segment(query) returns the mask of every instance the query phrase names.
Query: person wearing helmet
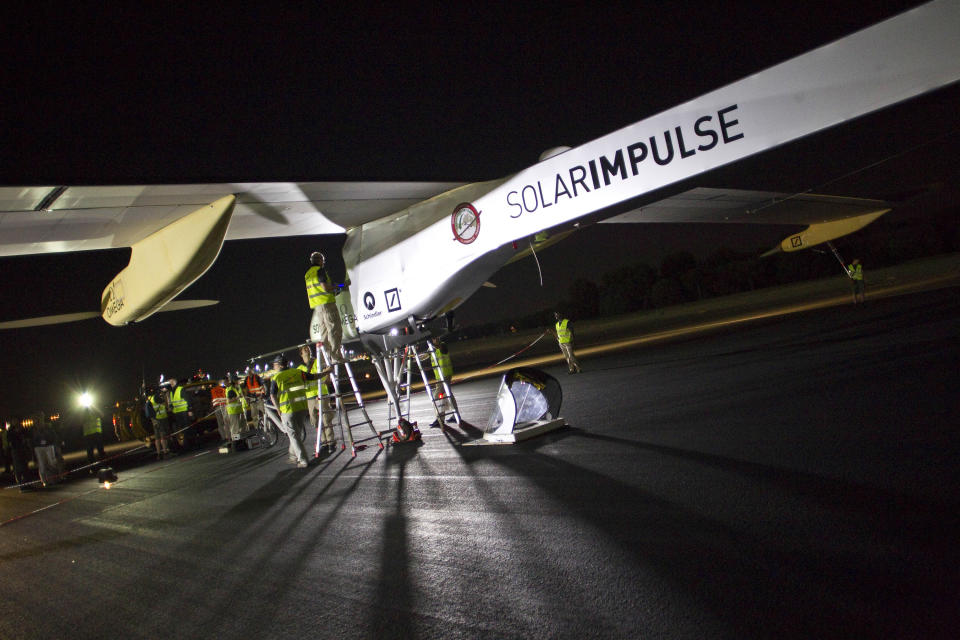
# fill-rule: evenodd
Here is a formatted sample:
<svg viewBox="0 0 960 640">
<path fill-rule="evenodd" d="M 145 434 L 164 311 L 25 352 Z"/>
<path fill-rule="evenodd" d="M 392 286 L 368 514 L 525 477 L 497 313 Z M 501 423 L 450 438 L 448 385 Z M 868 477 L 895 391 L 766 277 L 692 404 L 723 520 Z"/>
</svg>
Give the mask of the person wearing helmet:
<svg viewBox="0 0 960 640">
<path fill-rule="evenodd" d="M 281 419 L 281 430 L 288 435 L 290 443 L 289 456 L 291 462 L 296 462 L 298 467 L 303 468 L 309 466 L 304 442 L 310 422 L 306 397 L 306 381 L 317 380 L 331 371 L 329 367 L 317 373 L 305 372 L 296 368 L 287 368 L 282 355 L 275 358 L 272 365 L 275 372 L 270 384 L 270 399 L 277 408 Z"/>
<path fill-rule="evenodd" d="M 311 335 L 316 334 L 334 362 L 342 362 L 341 346 L 342 334 L 342 327 L 340 315 L 335 299 L 337 287 L 333 282 L 325 268 L 325 256 L 319 252 L 313 252 L 310 257 L 311 265 L 305 274 L 305 282 L 309 305 L 313 312 L 311 323 Z M 343 287 L 348 287 L 350 283 L 349 278 L 343 282 Z"/>
</svg>

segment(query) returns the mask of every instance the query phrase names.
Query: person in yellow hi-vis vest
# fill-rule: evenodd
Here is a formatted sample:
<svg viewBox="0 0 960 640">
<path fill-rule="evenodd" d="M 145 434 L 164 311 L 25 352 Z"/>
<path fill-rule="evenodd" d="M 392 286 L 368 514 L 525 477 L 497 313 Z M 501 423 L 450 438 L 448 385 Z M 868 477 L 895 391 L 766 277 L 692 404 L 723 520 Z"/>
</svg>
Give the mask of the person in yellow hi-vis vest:
<svg viewBox="0 0 960 640">
<path fill-rule="evenodd" d="M 313 429 L 317 429 L 318 419 L 318 384 L 315 382 L 309 382 L 306 386 L 306 397 L 311 425 Z M 303 363 L 296 368 L 306 373 L 317 373 L 318 362 L 313 356 L 313 351 L 309 345 L 302 345 L 299 351 Z"/>
<path fill-rule="evenodd" d="M 327 383 L 329 376 L 323 376 L 318 382 L 312 381 L 306 381 L 306 397 L 312 429 L 316 430 L 319 418 L 318 413 L 322 413 L 321 453 L 333 453 L 336 449 L 336 440 L 333 429 L 332 422 L 335 411 L 335 403 L 330 397 L 330 388 Z M 318 374 L 318 361 L 313 356 L 313 350 L 308 344 L 300 347 L 300 355 L 303 363 L 296 368 L 305 373 Z"/>
<path fill-rule="evenodd" d="M 286 368 L 282 355 L 278 355 L 273 362 L 273 368 L 276 373 L 271 380 L 269 393 L 272 403 L 277 407 L 281 420 L 280 429 L 288 435 L 290 443 L 289 450 L 289 458 L 291 462 L 296 462 L 298 467 L 303 468 L 309 466 L 304 442 L 309 424 L 306 396 L 306 382 L 320 378 L 330 372 L 330 368 L 326 368 L 317 373 L 304 372 L 296 368 Z"/>
<path fill-rule="evenodd" d="M 100 417 L 95 414 L 93 410 L 86 408 L 84 414 L 82 426 L 84 439 L 87 451 L 87 459 L 89 463 L 94 463 L 94 448 L 98 449 L 99 459 L 104 459 L 104 449 L 102 433 L 102 425 Z"/>
<path fill-rule="evenodd" d="M 865 289 L 862 265 L 859 258 L 855 258 L 847 268 L 848 275 L 851 279 L 853 292 L 853 304 L 865 302 Z"/>
<path fill-rule="evenodd" d="M 311 323 L 311 329 L 315 328 L 332 361 L 337 362 L 342 362 L 341 346 L 342 334 L 341 317 L 335 301 L 337 287 L 333 282 L 325 268 L 325 256 L 319 252 L 313 252 L 310 257 L 311 265 L 305 274 L 305 282 L 309 305 L 313 312 Z M 348 277 L 343 283 L 343 287 L 349 287 L 350 282 Z"/>
<path fill-rule="evenodd" d="M 167 384 L 169 402 L 174 425 L 176 429 L 175 433 L 182 433 L 183 447 L 188 450 L 199 448 L 199 435 L 193 420 L 188 393 L 183 386 L 179 384 L 177 378 L 170 378 Z"/>
<path fill-rule="evenodd" d="M 430 424 L 431 428 L 441 427 L 442 416 L 452 411 L 452 403 L 440 382 L 440 373 L 448 384 L 452 384 L 453 366 L 446 343 L 437 339 L 433 339 L 434 349 L 431 353 L 430 358 L 435 384 L 433 391 L 433 400 L 437 405 L 441 418 L 435 420 Z M 446 422 L 455 422 L 455 417 L 451 415 L 446 418 Z"/>
<path fill-rule="evenodd" d="M 154 428 L 155 444 L 158 457 L 162 457 L 170 453 L 169 444 L 169 435 L 170 431 L 169 420 L 167 412 L 166 399 L 154 388 L 152 387 L 147 390 L 147 398 L 146 403 L 149 415 L 148 416 L 151 420 Z"/>
<path fill-rule="evenodd" d="M 574 348 L 573 333 L 568 319 L 562 318 L 559 312 L 555 312 L 554 315 L 556 322 L 554 334 L 557 338 L 561 351 L 565 357 L 568 368 L 568 374 L 578 373 L 582 371 L 574 353 Z"/>
<path fill-rule="evenodd" d="M 247 430 L 246 418 L 247 400 L 235 377 L 228 373 L 225 391 L 225 423 L 228 436 L 228 446 L 233 447 L 235 442 L 240 439 L 240 434 Z"/>
</svg>

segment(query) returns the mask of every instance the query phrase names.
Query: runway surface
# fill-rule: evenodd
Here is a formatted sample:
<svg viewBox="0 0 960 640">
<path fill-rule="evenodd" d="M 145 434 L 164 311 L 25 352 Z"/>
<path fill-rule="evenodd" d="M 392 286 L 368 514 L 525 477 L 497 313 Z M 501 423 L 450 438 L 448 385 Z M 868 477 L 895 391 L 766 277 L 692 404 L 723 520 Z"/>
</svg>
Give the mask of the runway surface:
<svg viewBox="0 0 960 640">
<path fill-rule="evenodd" d="M 960 304 L 955 287 L 947 289 L 763 319 L 715 332 L 584 359 L 581 376 L 550 367 L 563 386 L 566 429 L 516 446 L 459 447 L 472 433 L 424 428 L 423 444 L 364 450 L 352 461 L 344 452 L 302 471 L 287 465 L 285 447 L 223 455 L 213 451 L 125 469 L 110 492 L 85 479 L 29 494 L 3 491 L 0 500 L 0 638 L 266 638 L 313 637 L 494 638 L 956 638 L 960 589 L 960 463 L 960 373 Z M 456 395 L 466 421 L 482 427 L 492 410 L 497 378 L 457 384 Z M 422 396 L 413 406 L 422 426 L 432 419 Z M 379 401 L 371 413 L 384 426 L 385 406 Z"/>
</svg>

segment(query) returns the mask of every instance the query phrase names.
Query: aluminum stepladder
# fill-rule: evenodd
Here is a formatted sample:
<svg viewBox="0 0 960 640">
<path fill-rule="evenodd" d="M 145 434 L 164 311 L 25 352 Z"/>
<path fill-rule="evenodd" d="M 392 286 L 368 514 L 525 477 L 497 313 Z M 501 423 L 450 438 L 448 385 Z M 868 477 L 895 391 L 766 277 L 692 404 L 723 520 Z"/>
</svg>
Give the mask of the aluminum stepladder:
<svg viewBox="0 0 960 640">
<path fill-rule="evenodd" d="M 330 376 L 332 394 L 324 395 L 318 391 L 318 423 L 315 456 L 319 456 L 319 450 L 323 425 L 323 405 L 333 398 L 340 428 L 341 438 L 341 448 L 345 449 L 349 442 L 352 457 L 356 457 L 357 447 L 352 434 L 352 426 L 349 415 L 351 411 L 360 411 L 363 418 L 354 424 L 368 423 L 380 449 L 384 447 L 379 434 L 368 415 L 352 369 L 348 361 L 344 360 L 335 364 L 323 344 L 317 343 L 316 348 L 316 355 L 318 362 L 324 363 L 324 367 L 333 366 Z M 347 406 L 345 399 L 352 395 L 356 406 Z M 341 387 L 344 382 L 348 382 L 350 386 L 350 391 L 341 391 Z M 319 387 L 321 381 L 317 379 L 316 383 Z"/>
<path fill-rule="evenodd" d="M 428 365 L 433 381 L 424 366 L 420 358 L 415 345 L 410 345 L 412 358 L 416 363 L 421 375 L 425 391 L 427 391 L 432 403 L 437 421 L 440 427 L 444 427 L 446 418 L 451 416 L 455 419 L 456 425 L 460 425 L 462 421 L 458 406 L 450 385 L 450 381 L 445 377 L 441 368 L 433 365 L 436 361 L 436 349 L 429 339 L 426 343 L 429 356 Z M 453 409 L 446 411 L 441 410 L 445 399 Z M 408 370 L 410 365 L 408 360 Z"/>
<path fill-rule="evenodd" d="M 420 357 L 421 354 L 413 344 L 407 346 L 402 353 L 398 353 L 393 356 L 396 403 L 398 419 L 410 420 L 410 412 L 413 368 L 415 362 L 426 392 L 432 403 L 436 420 L 442 428 L 447 417 L 453 417 L 458 425 L 462 422 L 460 412 L 450 385 L 440 368 L 433 366 L 435 349 L 430 341 L 427 341 L 427 353 L 431 354 L 426 367 Z M 394 401 L 392 397 L 389 406 L 389 420 L 392 425 Z M 440 410 L 445 399 L 453 409 L 446 411 Z"/>
</svg>

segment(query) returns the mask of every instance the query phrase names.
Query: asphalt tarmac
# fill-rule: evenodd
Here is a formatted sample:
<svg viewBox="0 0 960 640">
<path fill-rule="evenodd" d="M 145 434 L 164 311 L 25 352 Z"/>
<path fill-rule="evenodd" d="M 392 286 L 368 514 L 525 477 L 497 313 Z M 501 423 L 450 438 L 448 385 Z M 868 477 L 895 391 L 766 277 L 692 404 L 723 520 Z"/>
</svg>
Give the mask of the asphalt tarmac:
<svg viewBox="0 0 960 640">
<path fill-rule="evenodd" d="M 107 492 L 85 478 L 28 494 L 0 491 L 0 637 L 7 638 L 785 638 L 955 638 L 960 628 L 960 463 L 960 373 L 960 304 L 955 287 L 845 306 L 817 309 L 582 359 L 584 374 L 569 376 L 557 365 L 546 368 L 563 384 L 565 429 L 518 445 L 464 447 L 476 429 L 426 429 L 431 418 L 422 395 L 413 405 L 424 435 L 422 444 L 364 449 L 352 461 L 346 451 L 299 470 L 287 464 L 285 446 L 223 455 L 211 450 L 120 470 L 120 482 Z M 481 428 L 487 422 L 499 380 L 487 377 L 454 388 L 465 420 Z M 371 404 L 371 415 L 385 427 L 383 401 Z"/>
</svg>

